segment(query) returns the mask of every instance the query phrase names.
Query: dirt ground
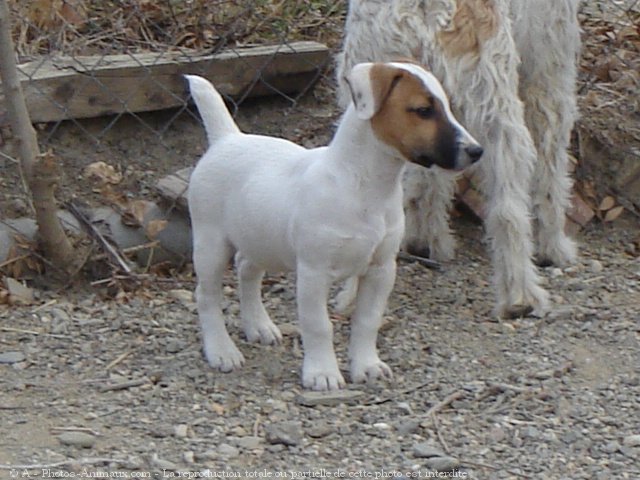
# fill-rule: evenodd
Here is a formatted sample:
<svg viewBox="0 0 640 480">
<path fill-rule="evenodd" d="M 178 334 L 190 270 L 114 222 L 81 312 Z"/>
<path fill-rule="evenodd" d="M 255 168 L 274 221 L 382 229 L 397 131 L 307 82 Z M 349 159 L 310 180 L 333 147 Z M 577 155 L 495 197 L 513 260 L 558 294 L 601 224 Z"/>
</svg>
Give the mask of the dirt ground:
<svg viewBox="0 0 640 480">
<path fill-rule="evenodd" d="M 460 239 L 459 257 L 440 272 L 402 262 L 379 341 L 381 356 L 394 370 L 394 381 L 375 385 L 349 385 L 348 393 L 361 396 L 335 399 L 333 405 L 305 406 L 314 400 L 300 388 L 301 345 L 294 318 L 294 293 L 290 277 L 276 276 L 267 279 L 264 296 L 272 317 L 284 332 L 284 342 L 277 347 L 246 344 L 237 326 L 238 307 L 233 276 L 227 277 L 225 310 L 232 320 L 231 333 L 248 361 L 242 370 L 231 374 L 216 373 L 208 367 L 202 356 L 195 308 L 191 296 L 193 280 L 166 279 L 141 293 L 105 302 L 94 289 L 64 293 L 41 290 L 37 306 L 0 308 L 0 354 L 11 363 L 0 365 L 0 478 L 10 478 L 11 471 L 40 478 L 49 472 L 158 478 L 235 475 L 249 478 L 261 471 L 292 479 L 306 471 L 315 477 L 381 475 L 429 477 L 430 472 L 450 470 L 461 478 L 640 479 L 640 344 L 640 261 L 626 252 L 638 225 L 623 218 L 611 226 L 594 225 L 580 236 L 582 259 L 573 268 L 543 270 L 546 285 L 553 293 L 554 308 L 548 318 L 495 322 L 491 315 L 490 270 L 479 225 L 461 218 L 455 223 Z M 343 367 L 349 325 L 334 315 L 336 348 Z"/>
<path fill-rule="evenodd" d="M 578 236 L 582 256 L 574 267 L 542 269 L 545 285 L 552 293 L 553 311 L 543 319 L 529 318 L 498 322 L 492 315 L 491 271 L 480 225 L 467 215 L 454 218 L 459 244 L 457 258 L 438 271 L 402 261 L 379 340 L 380 355 L 395 371 L 392 382 L 349 386 L 345 393 L 320 401 L 300 387 L 301 345 L 296 323 L 292 276 L 267 277 L 264 290 L 266 306 L 285 336 L 281 346 L 248 345 L 239 330 L 235 278 L 230 270 L 225 282 L 231 334 L 247 360 L 243 369 L 230 375 L 211 371 L 203 358 L 193 297 L 194 280 L 188 269 L 150 278 L 137 288 L 113 288 L 84 281 L 63 290 L 41 281 L 34 283 L 36 300 L 32 306 L 0 306 L 0 478 L 301 478 L 437 478 L 504 479 L 640 479 L 640 260 L 639 217 L 629 210 L 611 223 L 593 222 Z M 153 184 L 159 177 L 195 162 L 205 147 L 204 131 L 194 115 L 171 111 L 124 118 L 103 134 L 112 119 L 103 118 L 41 130 L 63 162 L 61 197 L 77 196 L 97 206 L 107 200 L 81 175 L 86 164 L 103 160 L 125 175 L 115 193 L 130 198 L 154 198 Z M 331 84 L 327 80 L 292 109 L 282 98 L 249 101 L 239 110 L 238 121 L 246 131 L 283 136 L 309 146 L 327 143 L 337 117 Z M 12 164 L 1 164 L 0 202 L 5 218 L 25 213 L 27 200 Z M 343 368 L 349 328 L 345 319 L 333 314 L 336 349 Z M 588 180 L 599 172 L 577 172 Z M 638 127 L 631 114 L 629 132 Z M 99 145 L 88 141 L 89 136 L 100 137 Z"/>
</svg>

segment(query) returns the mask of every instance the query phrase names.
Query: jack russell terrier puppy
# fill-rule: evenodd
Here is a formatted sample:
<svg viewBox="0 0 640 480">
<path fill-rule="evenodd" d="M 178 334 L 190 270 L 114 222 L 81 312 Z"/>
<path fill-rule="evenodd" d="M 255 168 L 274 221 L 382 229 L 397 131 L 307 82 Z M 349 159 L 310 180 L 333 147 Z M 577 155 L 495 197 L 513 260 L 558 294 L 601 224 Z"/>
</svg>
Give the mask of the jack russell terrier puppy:
<svg viewBox="0 0 640 480">
<path fill-rule="evenodd" d="M 198 281 L 196 295 L 206 357 L 210 365 L 226 373 L 241 366 L 245 360 L 227 332 L 221 305 L 223 273 L 233 255 L 238 273 L 241 323 L 248 341 L 269 344 L 281 341 L 281 332 L 271 320 L 261 301 L 261 283 L 264 273 L 296 270 L 297 307 L 304 352 L 302 382 L 305 388 L 330 391 L 345 386 L 333 348 L 332 325 L 326 308 L 331 284 L 355 276 L 357 287 L 349 348 L 351 380 L 357 382 L 392 376 L 390 369 L 378 356 L 376 341 L 386 303 L 395 281 L 396 258 L 404 231 L 402 175 L 407 162 L 459 171 L 481 158 L 482 147 L 453 116 L 445 92 L 435 77 L 414 63 L 358 63 L 346 76 L 353 100 L 343 117 L 330 145 L 309 150 L 284 139 L 241 133 L 219 94 L 208 81 L 198 76 L 186 75 L 191 92 L 204 123 L 210 146 L 191 175 L 188 198 L 193 230 L 194 266 Z"/>
</svg>

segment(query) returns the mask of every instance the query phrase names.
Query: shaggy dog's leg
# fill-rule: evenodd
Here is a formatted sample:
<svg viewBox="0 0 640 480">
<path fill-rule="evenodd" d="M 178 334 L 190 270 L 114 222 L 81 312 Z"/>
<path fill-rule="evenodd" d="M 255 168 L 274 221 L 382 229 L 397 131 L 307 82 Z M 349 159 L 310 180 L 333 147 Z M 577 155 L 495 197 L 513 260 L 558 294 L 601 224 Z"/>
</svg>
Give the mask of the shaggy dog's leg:
<svg viewBox="0 0 640 480">
<path fill-rule="evenodd" d="M 577 19 L 577 0 L 540 0 L 536 2 L 536 13 L 530 12 L 531 8 L 513 1 L 514 33 L 522 60 L 520 71 L 520 94 L 525 104 L 525 118 L 539 154 L 532 187 L 534 216 L 537 221 L 537 254 L 540 265 L 565 265 L 574 261 L 577 255 L 576 243 L 564 233 L 567 209 L 570 207 L 571 182 L 567 152 L 570 141 L 570 136 L 577 113 L 575 88 L 577 72 L 577 62 L 580 45 L 579 27 Z"/>
<path fill-rule="evenodd" d="M 482 177 L 482 187 L 488 199 L 486 229 L 490 241 L 494 270 L 494 282 L 497 299 L 496 313 L 504 317 L 520 316 L 530 313 L 542 315 L 548 307 L 548 293 L 541 287 L 537 269 L 533 262 L 532 227 L 530 217 L 530 188 L 535 159 L 535 150 L 531 136 L 525 125 L 523 104 L 518 96 L 518 57 L 504 3 L 496 2 L 496 8 L 491 12 L 496 15 L 495 29 L 475 51 L 449 49 L 447 43 L 442 46 L 443 57 L 433 65 L 437 75 L 445 80 L 445 88 L 451 93 L 455 109 L 463 112 L 463 122 L 476 138 L 481 138 L 485 149 L 485 158 L 478 164 Z M 448 38 L 449 43 L 456 40 Z"/>
<path fill-rule="evenodd" d="M 449 215 L 456 183 L 456 176 L 448 172 L 442 171 L 436 168 L 429 170 L 419 167 L 409 165 L 406 170 L 403 181 L 404 195 L 404 206 L 406 217 L 406 226 L 402 249 L 412 254 L 441 261 L 451 260 L 454 256 L 455 248 L 455 239 L 451 231 L 449 223 Z"/>
</svg>

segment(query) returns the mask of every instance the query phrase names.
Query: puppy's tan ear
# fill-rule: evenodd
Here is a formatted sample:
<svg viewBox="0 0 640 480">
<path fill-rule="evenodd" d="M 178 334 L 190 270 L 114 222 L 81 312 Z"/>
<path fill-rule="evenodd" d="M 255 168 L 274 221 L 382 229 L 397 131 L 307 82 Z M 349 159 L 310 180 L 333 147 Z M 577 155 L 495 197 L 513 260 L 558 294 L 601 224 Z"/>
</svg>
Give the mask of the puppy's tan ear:
<svg viewBox="0 0 640 480">
<path fill-rule="evenodd" d="M 361 63 L 354 66 L 346 77 L 346 81 L 351 91 L 352 98 L 357 114 L 360 119 L 366 120 L 370 119 L 378 112 L 393 89 L 404 73 L 401 69 L 382 63 Z"/>
</svg>

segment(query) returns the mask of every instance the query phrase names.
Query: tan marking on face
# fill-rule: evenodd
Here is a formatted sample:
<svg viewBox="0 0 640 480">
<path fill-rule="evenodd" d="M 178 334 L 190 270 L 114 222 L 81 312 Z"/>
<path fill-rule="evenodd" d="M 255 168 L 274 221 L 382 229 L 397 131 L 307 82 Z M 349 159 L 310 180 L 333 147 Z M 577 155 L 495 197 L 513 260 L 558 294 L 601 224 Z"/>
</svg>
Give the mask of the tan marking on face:
<svg viewBox="0 0 640 480">
<path fill-rule="evenodd" d="M 457 9 L 452 20 L 452 28 L 439 32 L 438 37 L 444 52 L 453 57 L 458 57 L 464 55 L 478 55 L 482 44 L 495 35 L 499 25 L 497 14 L 493 0 L 459 0 Z"/>
<path fill-rule="evenodd" d="M 372 84 L 376 90 L 386 92 L 381 98 L 381 106 L 371 120 L 372 129 L 380 140 L 396 149 L 407 160 L 420 163 L 419 158 L 432 158 L 437 165 L 441 163 L 435 160 L 448 156 L 441 153 L 443 145 L 455 144 L 456 131 L 449 121 L 442 103 L 428 91 L 423 82 L 408 71 L 387 65 L 375 65 L 371 71 Z M 433 115 L 426 119 L 416 113 L 419 108 L 432 109 Z"/>
</svg>

